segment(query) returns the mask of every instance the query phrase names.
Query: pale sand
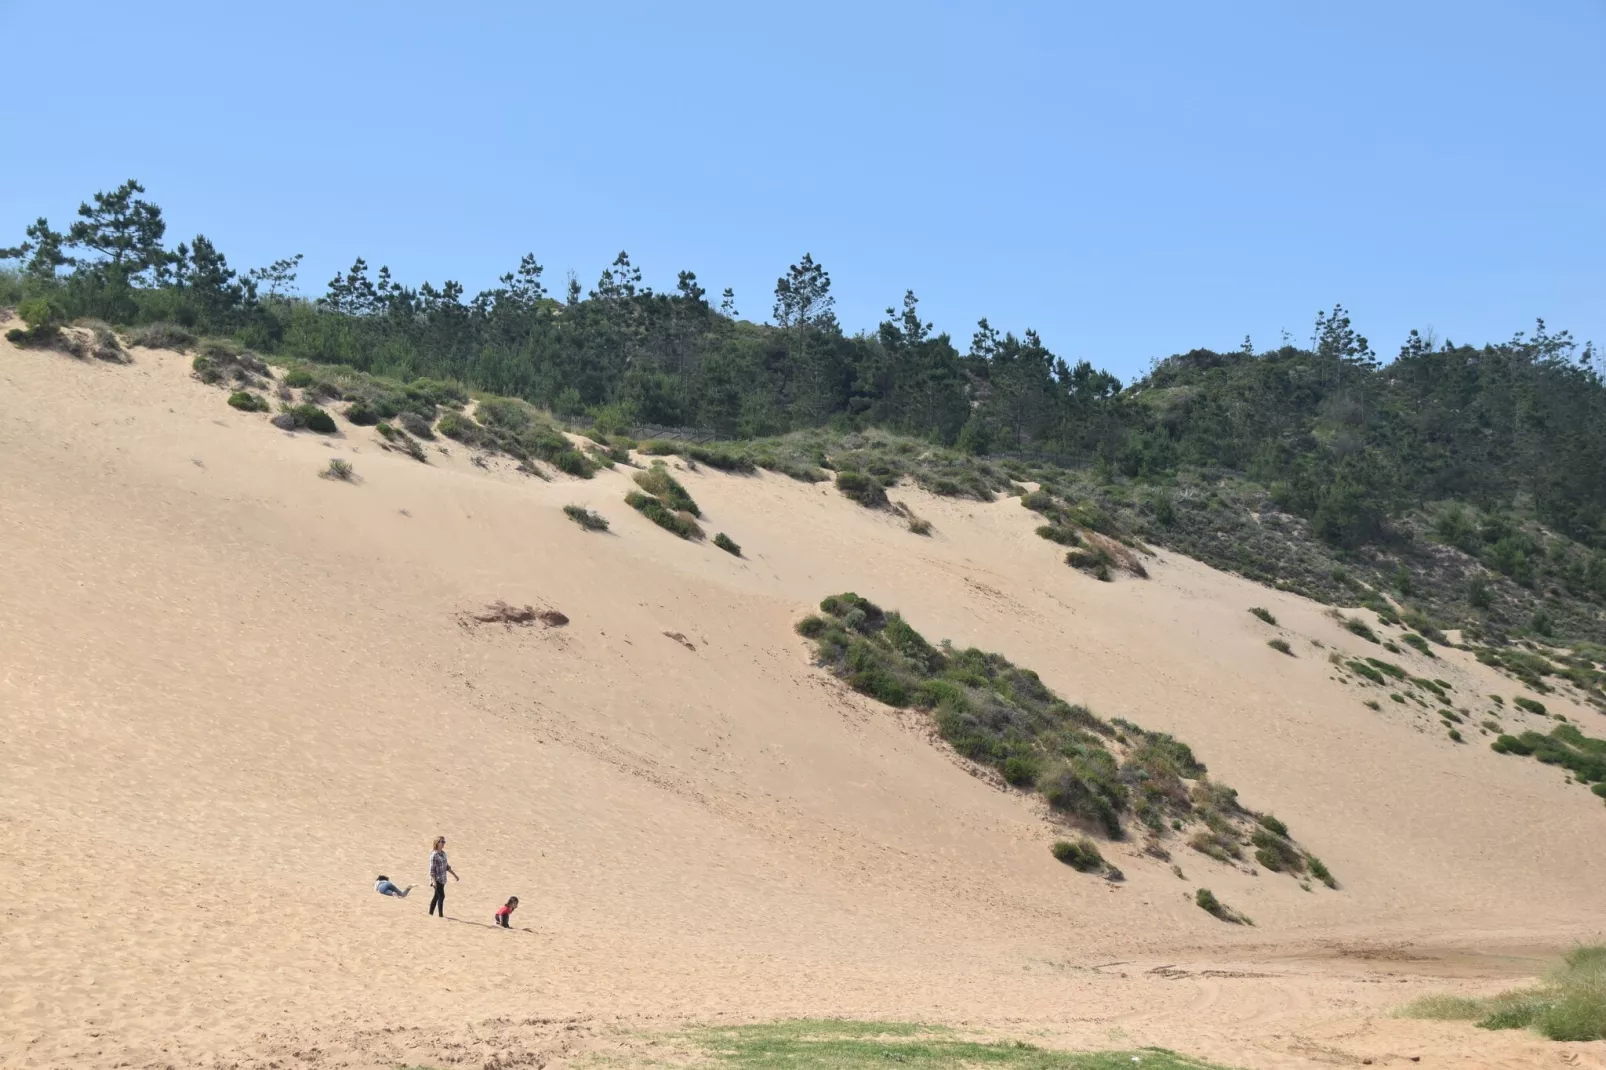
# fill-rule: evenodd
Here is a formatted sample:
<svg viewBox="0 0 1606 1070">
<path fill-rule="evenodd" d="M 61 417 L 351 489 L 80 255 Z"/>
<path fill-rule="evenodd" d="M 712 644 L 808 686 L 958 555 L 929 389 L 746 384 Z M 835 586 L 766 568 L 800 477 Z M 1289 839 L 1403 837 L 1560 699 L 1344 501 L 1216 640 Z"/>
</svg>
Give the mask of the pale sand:
<svg viewBox="0 0 1606 1070">
<path fill-rule="evenodd" d="M 745 560 L 665 534 L 622 504 L 628 470 L 542 484 L 498 460 L 479 470 L 457 444 L 425 466 L 379 448 L 371 428 L 332 439 L 280 433 L 189 378 L 187 357 L 140 350 L 125 368 L 0 346 L 0 823 L 8 874 L 0 904 L 0 1066 L 223 1066 L 564 1065 L 596 1052 L 636 1052 L 635 1034 L 686 1023 L 835 1015 L 944 1022 L 1069 1048 L 1156 1044 L 1246 1067 L 1343 1065 L 1606 1066 L 1606 1048 L 1388 1017 L 1424 991 L 1492 991 L 1524 979 L 1573 940 L 1600 939 L 1606 809 L 1556 769 L 1493 754 L 1473 724 L 1458 747 L 1432 719 L 1333 680 L 1323 649 L 1375 653 L 1310 604 L 1162 552 L 1149 580 L 1100 584 L 1066 567 L 1015 499 L 984 505 L 894 490 L 936 528 L 928 540 L 821 487 L 776 477 L 676 471 Z M 1108 849 L 1128 878 L 1119 888 L 1060 866 L 1046 848 L 1060 833 L 1030 796 L 998 790 L 930 740 L 922 718 L 874 705 L 815 668 L 792 626 L 821 596 L 848 588 L 903 611 L 925 635 L 1002 651 L 1073 701 L 1179 735 L 1250 806 L 1275 812 L 1339 876 L 1341 892 L 1232 869 L 1174 844 L 1186 882 L 1129 843 Z M 1521 691 L 1461 652 L 1393 658 L 1471 695 Z M 564 611 L 566 628 L 462 627 L 457 615 L 498 599 Z M 426 917 L 429 840 L 450 837 L 449 922 Z M 1201 883 L 1257 921 L 1253 929 L 1220 924 L 1190 901 Z M 1271 608 L 1300 657 L 1273 652 L 1249 605 Z M 588 535 L 559 511 L 569 501 L 597 508 L 614 532 Z M 491 911 L 513 893 L 531 933 L 492 931 Z M 335 455 L 354 461 L 358 485 L 316 478 Z M 404 902 L 373 893 L 378 872 L 419 888 Z M 1600 733 L 1600 715 L 1550 695 L 1544 701 Z"/>
</svg>

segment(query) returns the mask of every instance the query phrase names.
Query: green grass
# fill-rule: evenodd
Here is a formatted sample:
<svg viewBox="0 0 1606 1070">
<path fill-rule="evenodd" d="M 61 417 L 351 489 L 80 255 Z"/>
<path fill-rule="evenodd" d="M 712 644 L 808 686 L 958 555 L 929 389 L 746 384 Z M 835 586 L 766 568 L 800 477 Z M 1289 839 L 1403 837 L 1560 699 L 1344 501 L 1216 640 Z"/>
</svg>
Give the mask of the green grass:
<svg viewBox="0 0 1606 1070">
<path fill-rule="evenodd" d="M 1234 910 L 1223 903 L 1208 889 L 1202 887 L 1196 890 L 1195 899 L 1196 905 L 1220 920 L 1234 924 L 1254 924 L 1248 917 Z"/>
<path fill-rule="evenodd" d="M 1274 638 L 1267 641 L 1267 645 L 1271 648 L 1283 654 L 1291 657 L 1296 656 L 1287 641 L 1280 638 Z"/>
<path fill-rule="evenodd" d="M 836 478 L 836 486 L 844 496 L 868 508 L 882 508 L 888 506 L 888 499 L 883 486 L 876 478 L 857 471 L 839 471 Z"/>
<path fill-rule="evenodd" d="M 1051 847 L 1051 852 L 1057 860 L 1081 872 L 1092 872 L 1103 868 L 1105 862 L 1096 845 L 1090 840 L 1084 837 L 1074 842 L 1066 841 L 1055 841 Z"/>
<path fill-rule="evenodd" d="M 736 557 L 741 557 L 742 553 L 740 545 L 736 543 L 727 535 L 721 532 L 715 535 L 713 542 L 715 546 Z"/>
<path fill-rule="evenodd" d="M 1484 998 L 1432 995 L 1418 1000 L 1401 1009 L 1399 1016 L 1424 1019 L 1473 1021 L 1480 1028 L 1494 1030 L 1529 1028 L 1550 1040 L 1576 1042 L 1606 1039 L 1606 945 L 1580 945 L 1569 952 L 1540 985 Z"/>
<path fill-rule="evenodd" d="M 228 405 L 244 412 L 267 412 L 270 407 L 266 399 L 259 395 L 244 391 L 235 391 L 228 397 Z"/>
<path fill-rule="evenodd" d="M 1344 627 L 1353 634 L 1375 644 L 1381 643 L 1372 628 L 1363 621 L 1355 618 L 1345 618 L 1342 622 Z"/>
<path fill-rule="evenodd" d="M 711 1062 L 738 1070 L 855 1070 L 898 1066 L 903 1070 L 974 1070 L 988 1066 L 1000 1070 L 1182 1070 L 1218 1070 L 1210 1064 L 1158 1048 L 1142 1048 L 1134 1051 L 1068 1052 L 1045 1049 L 1019 1041 L 968 1039 L 948 1028 L 901 1023 L 884 1023 L 837 1020 L 801 1020 L 778 1023 L 698 1029 L 687 1034 L 687 1039 L 703 1049 Z"/>
<path fill-rule="evenodd" d="M 1248 612 L 1270 625 L 1276 626 L 1278 622 L 1272 613 L 1268 610 L 1262 607 L 1251 607 Z"/>
<path fill-rule="evenodd" d="M 1491 745 L 1491 749 L 1502 755 L 1532 756 L 1542 763 L 1560 766 L 1570 771 L 1580 783 L 1597 784 L 1606 783 L 1606 740 L 1587 736 L 1573 724 L 1565 723 L 1554 727 L 1548 735 L 1526 730 L 1518 735 L 1500 734 Z"/>
</svg>

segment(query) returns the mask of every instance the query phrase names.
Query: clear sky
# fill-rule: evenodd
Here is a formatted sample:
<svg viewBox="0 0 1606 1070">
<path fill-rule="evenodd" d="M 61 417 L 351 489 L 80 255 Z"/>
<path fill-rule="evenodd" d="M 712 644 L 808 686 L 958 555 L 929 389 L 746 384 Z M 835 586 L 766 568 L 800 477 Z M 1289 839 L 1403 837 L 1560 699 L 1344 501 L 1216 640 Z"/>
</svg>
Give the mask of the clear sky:
<svg viewBox="0 0 1606 1070">
<path fill-rule="evenodd" d="M 1538 318 L 1606 344 L 1606 4 L 1601 0 L 1221 3 L 615 3 L 87 2 L 0 0 L 11 117 L 0 151 L 0 245 L 42 212 L 61 228 L 87 194 L 137 176 L 169 216 L 171 241 L 203 231 L 241 268 L 304 252 L 301 290 L 313 295 L 357 254 L 411 282 L 457 278 L 473 292 L 535 251 L 556 291 L 571 268 L 588 287 L 621 248 L 660 290 L 690 267 L 712 294 L 732 285 L 744 317 L 769 318 L 775 277 L 807 250 L 831 271 L 843 326 L 868 329 L 912 287 L 928 317 L 965 347 L 978 316 L 1013 331 L 1035 326 L 1057 353 L 1133 377 L 1151 358 L 1191 348 L 1308 338 L 1315 311 L 1340 300 L 1385 358 L 1414 326 L 1463 342 L 1503 339 Z"/>
</svg>

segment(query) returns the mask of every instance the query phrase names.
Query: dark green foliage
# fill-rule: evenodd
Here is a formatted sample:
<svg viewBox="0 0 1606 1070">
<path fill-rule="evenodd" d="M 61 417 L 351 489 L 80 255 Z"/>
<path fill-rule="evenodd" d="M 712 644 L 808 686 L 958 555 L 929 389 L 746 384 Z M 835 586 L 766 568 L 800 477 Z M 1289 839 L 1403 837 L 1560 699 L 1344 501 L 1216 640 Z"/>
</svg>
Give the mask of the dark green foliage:
<svg viewBox="0 0 1606 1070">
<path fill-rule="evenodd" d="M 702 529 L 690 515 L 673 511 L 657 498 L 632 490 L 625 497 L 626 503 L 660 526 L 683 538 L 690 539 L 700 539 L 704 537 Z"/>
<path fill-rule="evenodd" d="M 1382 672 L 1368 664 L 1357 660 L 1350 660 L 1345 663 L 1346 667 L 1376 684 L 1381 686 L 1386 684 L 1386 679 Z"/>
<path fill-rule="evenodd" d="M 717 533 L 713 540 L 714 545 L 732 555 L 738 557 L 742 557 L 741 547 L 736 543 L 727 535 L 723 533 Z"/>
<path fill-rule="evenodd" d="M 266 399 L 259 395 L 244 391 L 235 391 L 228 397 L 228 404 L 237 409 L 247 412 L 264 412 L 269 411 L 270 406 Z"/>
<path fill-rule="evenodd" d="M 1330 871 L 1321 860 L 1307 853 L 1304 858 L 1311 874 L 1329 888 L 1337 889 L 1337 881 Z"/>
<path fill-rule="evenodd" d="M 359 399 L 349 404 L 344 413 L 347 420 L 355 425 L 362 426 L 369 426 L 376 425 L 380 419 L 378 412 L 365 400 Z"/>
<path fill-rule="evenodd" d="M 293 419 L 295 426 L 319 433 L 334 433 L 337 429 L 334 419 L 324 410 L 318 406 L 308 403 L 303 403 L 286 408 L 285 412 Z"/>
<path fill-rule="evenodd" d="M 570 504 L 563 507 L 564 513 L 583 528 L 589 531 L 606 531 L 610 527 L 607 519 L 593 511 L 578 505 Z"/>
<path fill-rule="evenodd" d="M 341 481 L 350 482 L 355 480 L 355 472 L 350 462 L 340 458 L 331 458 L 328 462 L 327 467 L 321 475 L 325 478 Z"/>
<path fill-rule="evenodd" d="M 1196 890 L 1195 903 L 1202 909 L 1221 920 L 1235 924 L 1249 924 L 1249 919 L 1243 915 L 1233 910 L 1218 900 L 1210 890 L 1202 887 Z"/>
<path fill-rule="evenodd" d="M 1278 622 L 1272 613 L 1268 610 L 1262 607 L 1251 607 L 1248 612 L 1270 625 L 1276 626 Z"/>
<path fill-rule="evenodd" d="M 1036 675 L 991 652 L 931 645 L 897 613 L 891 613 L 852 592 L 823 598 L 819 615 L 803 618 L 797 631 L 815 641 L 818 660 L 857 690 L 895 706 L 911 705 L 931 711 L 939 735 L 962 756 L 996 770 L 1005 781 L 1020 788 L 1034 787 L 1053 810 L 1115 840 L 1125 836 L 1124 820 L 1130 816 L 1147 826 L 1156 837 L 1202 822 L 1214 857 L 1238 857 L 1253 817 L 1238 805 L 1234 790 L 1207 780 L 1207 770 L 1184 742 L 1127 721 L 1104 722 L 1084 707 L 1063 702 Z M 1295 857 L 1284 867 L 1295 872 L 1304 864 Z"/>
<path fill-rule="evenodd" d="M 1548 715 L 1547 707 L 1542 703 L 1523 696 L 1519 696 L 1513 699 L 1513 704 L 1518 708 L 1524 711 L 1541 716 Z"/>
<path fill-rule="evenodd" d="M 1105 862 L 1096 845 L 1085 837 L 1073 842 L 1067 841 L 1055 841 L 1051 847 L 1051 852 L 1057 860 L 1081 872 L 1091 872 L 1103 869 Z"/>
<path fill-rule="evenodd" d="M 1289 838 L 1289 831 L 1284 823 L 1271 814 L 1263 814 L 1258 817 L 1257 821 L 1260 826 L 1278 837 Z"/>
<path fill-rule="evenodd" d="M 470 446 L 478 445 L 482 440 L 482 430 L 473 419 L 457 412 L 447 412 L 441 416 L 436 428 L 441 434 L 448 438 Z"/>
<path fill-rule="evenodd" d="M 688 513 L 695 517 L 701 517 L 701 510 L 686 490 L 669 472 L 667 467 L 661 462 L 655 462 L 648 471 L 636 473 L 633 479 L 643 490 L 657 498 L 673 511 Z"/>
<path fill-rule="evenodd" d="M 1449 737 L 1453 742 L 1460 743 L 1464 741 L 1458 729 L 1451 728 L 1448 732 Z"/>
<path fill-rule="evenodd" d="M 883 508 L 889 503 L 883 485 L 873 478 L 862 473 L 853 471 L 839 471 L 836 478 L 837 489 L 845 496 L 867 508 Z"/>
<path fill-rule="evenodd" d="M 299 368 L 295 368 L 288 371 L 285 375 L 283 381 L 286 386 L 299 389 L 309 387 L 315 382 L 314 376 L 309 371 Z"/>
<path fill-rule="evenodd" d="M 1372 643 L 1379 643 L 1380 641 L 1373 629 L 1362 620 L 1355 618 L 1348 618 L 1343 621 L 1344 627 L 1352 633 Z"/>
<path fill-rule="evenodd" d="M 1579 782 L 1594 783 L 1606 781 L 1606 740 L 1586 736 L 1573 724 L 1560 724 L 1547 735 L 1529 730 L 1516 735 L 1500 734 L 1490 746 L 1496 753 L 1521 756 L 1532 756 L 1542 763 L 1560 766 L 1570 771 Z"/>
<path fill-rule="evenodd" d="M 136 328 L 128 334 L 128 345 L 148 348 L 182 351 L 194 345 L 197 339 L 193 332 L 176 324 L 157 322 Z"/>
<path fill-rule="evenodd" d="M 404 411 L 399 414 L 398 420 L 400 427 L 410 435 L 423 439 L 432 440 L 435 436 L 429 420 L 412 411 Z"/>
<path fill-rule="evenodd" d="M 1280 638 L 1274 638 L 1267 641 L 1267 645 L 1273 649 L 1288 656 L 1296 656 L 1288 643 L 1284 640 Z"/>
<path fill-rule="evenodd" d="M 1400 640 L 1430 658 L 1436 657 L 1427 640 L 1416 633 L 1406 633 L 1400 636 Z"/>
<path fill-rule="evenodd" d="M 1397 665 L 1375 657 L 1367 657 L 1365 660 L 1368 665 L 1397 680 L 1405 680 L 1408 675 L 1404 669 Z"/>
</svg>

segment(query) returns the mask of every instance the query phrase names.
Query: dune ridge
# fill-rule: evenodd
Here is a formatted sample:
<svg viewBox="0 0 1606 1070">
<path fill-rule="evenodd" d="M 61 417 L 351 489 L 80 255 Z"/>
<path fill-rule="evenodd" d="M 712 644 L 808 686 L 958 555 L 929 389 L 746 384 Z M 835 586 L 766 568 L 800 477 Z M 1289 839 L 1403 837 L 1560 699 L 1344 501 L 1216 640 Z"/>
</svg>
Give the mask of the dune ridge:
<svg viewBox="0 0 1606 1070">
<path fill-rule="evenodd" d="M 1465 1066 L 1532 1066 L 1557 1050 L 1533 1038 L 1387 1018 L 1389 1010 L 1431 987 L 1482 991 L 1540 969 L 1544 955 L 1597 933 L 1605 859 L 1591 850 L 1606 812 L 1553 768 L 1494 755 L 1479 735 L 1461 747 L 1332 677 L 1326 650 L 1372 653 L 1315 604 L 1161 553 L 1147 579 L 1099 583 L 1067 567 L 1018 501 L 956 502 L 902 486 L 891 493 L 935 526 L 929 539 L 823 485 L 670 466 L 744 557 L 672 537 L 624 504 L 629 469 L 544 483 L 448 442 L 422 466 L 343 421 L 337 438 L 279 432 L 191 378 L 185 356 L 140 348 L 123 367 L 0 345 L 0 546 L 8 565 L 0 616 L 0 819 L 14 865 L 0 936 L 0 1066 L 265 1065 L 387 1066 L 469 1056 L 531 1066 L 632 1047 L 628 1032 L 683 1022 L 831 1015 L 944 1021 L 1086 1047 L 1153 1043 L 1238 1066 L 1296 1066 L 1434 1052 Z M 1059 828 L 1033 799 L 979 779 L 932 737 L 923 715 L 880 707 L 814 667 L 793 626 L 822 596 L 849 589 L 903 612 L 926 636 L 1001 651 L 1069 699 L 1180 737 L 1254 808 L 1276 813 L 1341 879 L 1336 894 L 1176 851 L 1186 881 L 1130 843 L 1104 848 L 1128 878 L 1120 888 L 1067 870 L 1047 853 Z M 448 922 L 371 891 L 375 873 L 423 886 L 429 839 L 441 833 L 464 880 L 448 887 Z M 500 600 L 563 612 L 562 628 L 461 627 L 458 617 Z M 1465 694 L 1517 693 L 1513 683 L 1459 651 L 1443 651 L 1433 670 Z M 1256 919 L 1253 930 L 1221 924 L 1192 904 L 1201 885 Z M 1269 607 L 1300 657 L 1272 651 L 1250 605 Z M 512 893 L 530 933 L 490 931 L 490 911 Z M 586 533 L 561 512 L 567 503 L 597 510 L 612 530 Z M 352 462 L 360 483 L 316 478 L 332 456 Z M 1554 695 L 1546 705 L 1588 726 L 1600 716 Z M 1585 1066 L 1606 1065 L 1599 1045 L 1569 1045 Z"/>
</svg>

